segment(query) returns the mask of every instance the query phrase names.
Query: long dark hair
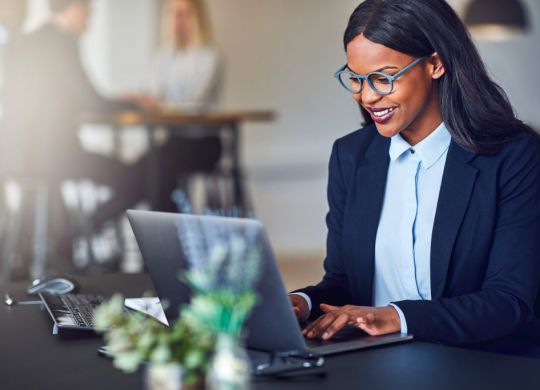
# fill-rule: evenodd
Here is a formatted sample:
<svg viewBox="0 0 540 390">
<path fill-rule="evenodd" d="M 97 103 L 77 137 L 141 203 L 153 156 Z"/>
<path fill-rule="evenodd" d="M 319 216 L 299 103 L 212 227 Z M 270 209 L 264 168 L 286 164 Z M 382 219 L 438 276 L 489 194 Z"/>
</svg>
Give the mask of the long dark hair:
<svg viewBox="0 0 540 390">
<path fill-rule="evenodd" d="M 439 102 L 443 119 L 454 141 L 463 148 L 476 153 L 493 153 L 500 149 L 501 145 L 523 133 L 531 133 L 537 135 L 533 130 L 516 117 L 505 93 L 489 76 L 466 28 L 452 8 L 443 0 L 366 0 L 357 7 L 351 16 L 343 39 L 345 48 L 356 37 L 361 34 L 371 41 L 415 57 L 428 56 L 437 51 L 445 68 L 445 74 L 438 80 Z M 368 113 L 361 107 L 366 124 L 373 122 Z"/>
</svg>

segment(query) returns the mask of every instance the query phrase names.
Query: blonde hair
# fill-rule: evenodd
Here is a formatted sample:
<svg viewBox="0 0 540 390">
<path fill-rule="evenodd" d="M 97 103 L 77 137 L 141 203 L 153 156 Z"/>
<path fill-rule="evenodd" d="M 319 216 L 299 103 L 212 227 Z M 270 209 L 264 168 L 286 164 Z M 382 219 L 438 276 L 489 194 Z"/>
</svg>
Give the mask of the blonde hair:
<svg viewBox="0 0 540 390">
<path fill-rule="evenodd" d="M 196 46 L 211 46 L 213 42 L 211 27 L 209 18 L 206 6 L 203 0 L 167 0 L 163 2 L 161 22 L 162 30 L 162 36 L 163 42 L 178 46 L 177 39 L 173 31 L 171 16 L 169 13 L 170 8 L 177 2 L 186 2 L 191 4 L 195 17 L 195 30 L 193 39 L 191 43 Z"/>
</svg>

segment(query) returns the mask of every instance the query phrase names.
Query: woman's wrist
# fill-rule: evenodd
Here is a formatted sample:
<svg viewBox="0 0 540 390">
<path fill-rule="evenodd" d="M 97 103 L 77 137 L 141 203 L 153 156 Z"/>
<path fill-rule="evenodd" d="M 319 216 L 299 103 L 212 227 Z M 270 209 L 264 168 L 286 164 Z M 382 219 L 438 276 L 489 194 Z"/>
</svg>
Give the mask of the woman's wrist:
<svg viewBox="0 0 540 390">
<path fill-rule="evenodd" d="M 401 332 L 401 322 L 399 314 L 397 310 L 394 306 L 390 305 L 379 309 L 384 310 L 383 316 L 383 320 L 386 325 L 392 331 L 388 333 L 395 332 Z"/>
</svg>

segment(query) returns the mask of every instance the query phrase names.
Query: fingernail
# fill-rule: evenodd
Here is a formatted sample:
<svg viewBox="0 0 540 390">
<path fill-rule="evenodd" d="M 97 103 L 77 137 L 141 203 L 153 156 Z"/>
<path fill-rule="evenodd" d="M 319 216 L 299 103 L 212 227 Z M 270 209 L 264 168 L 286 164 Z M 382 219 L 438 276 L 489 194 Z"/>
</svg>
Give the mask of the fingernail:
<svg viewBox="0 0 540 390">
<path fill-rule="evenodd" d="M 308 333 L 309 338 L 310 337 L 313 337 L 314 336 L 314 332 L 312 331 Z"/>
<path fill-rule="evenodd" d="M 327 332 L 326 331 L 323 335 L 323 339 L 327 339 L 329 337 L 329 333 Z"/>
</svg>

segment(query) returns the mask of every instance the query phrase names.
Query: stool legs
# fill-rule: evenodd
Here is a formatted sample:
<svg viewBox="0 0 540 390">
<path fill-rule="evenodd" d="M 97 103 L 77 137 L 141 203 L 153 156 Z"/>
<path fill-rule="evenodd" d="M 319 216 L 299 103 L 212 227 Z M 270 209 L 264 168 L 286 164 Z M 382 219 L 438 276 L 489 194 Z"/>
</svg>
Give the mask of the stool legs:
<svg viewBox="0 0 540 390">
<path fill-rule="evenodd" d="M 10 280 L 16 252 L 15 248 L 20 236 L 22 221 L 22 214 L 21 210 L 8 210 L 8 220 L 6 228 L 4 244 L 2 250 L 2 259 L 3 265 L 0 274 L 0 285 L 4 284 Z"/>
<path fill-rule="evenodd" d="M 30 271 L 32 279 L 42 279 L 45 275 L 46 263 L 48 250 L 47 239 L 48 214 L 49 198 L 49 189 L 47 185 L 42 184 L 37 186 L 35 193 L 34 227 L 33 250 L 33 263 Z"/>
</svg>

